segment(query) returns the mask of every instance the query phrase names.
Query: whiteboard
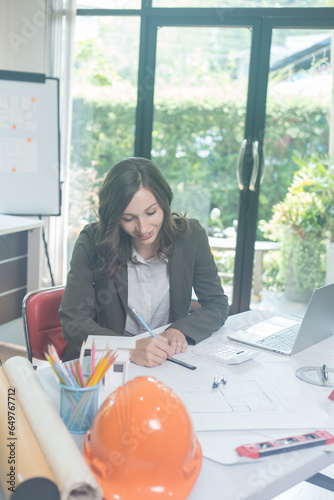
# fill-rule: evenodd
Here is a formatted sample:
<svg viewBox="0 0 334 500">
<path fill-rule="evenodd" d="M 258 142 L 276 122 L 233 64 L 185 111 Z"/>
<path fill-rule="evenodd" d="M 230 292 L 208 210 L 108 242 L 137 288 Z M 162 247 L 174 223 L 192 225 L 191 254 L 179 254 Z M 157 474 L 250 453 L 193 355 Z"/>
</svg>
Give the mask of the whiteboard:
<svg viewBox="0 0 334 500">
<path fill-rule="evenodd" d="M 5 72 L 0 72 L 0 213 L 14 215 L 60 215 L 61 198 L 60 179 L 60 144 L 59 121 L 59 80 L 55 78 L 39 78 L 44 75 L 36 75 L 35 81 L 19 81 L 19 79 L 8 79 L 2 76 Z M 34 80 L 34 75 L 27 73 L 29 79 Z M 23 72 L 17 75 L 25 75 Z M 14 71 L 10 74 L 16 75 Z"/>
</svg>

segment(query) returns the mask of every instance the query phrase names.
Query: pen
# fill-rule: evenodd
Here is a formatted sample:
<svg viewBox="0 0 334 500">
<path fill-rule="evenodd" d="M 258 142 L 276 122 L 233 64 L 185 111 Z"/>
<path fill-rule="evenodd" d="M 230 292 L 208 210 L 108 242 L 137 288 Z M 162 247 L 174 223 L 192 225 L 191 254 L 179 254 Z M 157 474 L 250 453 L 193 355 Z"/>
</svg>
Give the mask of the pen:
<svg viewBox="0 0 334 500">
<path fill-rule="evenodd" d="M 322 368 L 322 369 L 323 382 L 326 386 L 328 382 L 328 371 L 326 365 L 324 364 Z"/>
<path fill-rule="evenodd" d="M 171 358 L 167 358 L 167 361 L 173 362 L 174 363 L 179 364 L 179 365 L 192 370 L 196 369 L 197 367 L 195 366 L 176 359 Z M 132 309 L 135 314 L 143 325 L 145 327 L 152 337 L 157 338 L 157 337 L 146 323 L 139 313 L 136 312 L 135 309 Z"/>
</svg>

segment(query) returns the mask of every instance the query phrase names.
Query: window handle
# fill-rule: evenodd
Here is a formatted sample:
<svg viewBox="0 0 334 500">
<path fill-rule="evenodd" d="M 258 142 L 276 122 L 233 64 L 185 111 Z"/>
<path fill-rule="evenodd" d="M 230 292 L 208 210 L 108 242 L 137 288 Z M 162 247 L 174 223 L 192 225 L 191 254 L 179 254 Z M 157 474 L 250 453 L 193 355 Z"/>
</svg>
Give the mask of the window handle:
<svg viewBox="0 0 334 500">
<path fill-rule="evenodd" d="M 259 158 L 259 145 L 258 141 L 253 141 L 252 145 L 253 165 L 253 169 L 249 185 L 249 190 L 251 191 L 255 191 L 255 187 L 258 176 L 259 170 L 259 163 L 260 165 Z"/>
</svg>

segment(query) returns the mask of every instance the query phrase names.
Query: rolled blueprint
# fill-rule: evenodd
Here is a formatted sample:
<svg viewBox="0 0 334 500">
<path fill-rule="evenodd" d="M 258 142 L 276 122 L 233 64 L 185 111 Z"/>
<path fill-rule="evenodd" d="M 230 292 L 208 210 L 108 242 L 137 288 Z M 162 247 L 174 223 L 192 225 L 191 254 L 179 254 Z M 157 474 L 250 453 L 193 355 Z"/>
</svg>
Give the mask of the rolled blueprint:
<svg viewBox="0 0 334 500">
<path fill-rule="evenodd" d="M 60 500 L 60 493 L 57 486 L 51 480 L 44 478 L 39 477 L 35 478 L 32 478 L 21 483 L 10 498 L 10 500 Z"/>
<path fill-rule="evenodd" d="M 9 499 L 18 486 L 32 478 L 45 478 L 55 483 L 55 478 L 34 434 L 26 418 L 18 401 L 16 391 L 10 384 L 5 374 L 3 367 L 0 367 L 0 476 L 0 480 L 5 496 Z"/>
<path fill-rule="evenodd" d="M 56 482 L 61 494 L 61 500 L 102 500 L 102 492 L 91 471 L 82 456 L 78 448 L 39 380 L 31 364 L 25 357 L 12 357 L 7 360 L 4 365 L 5 372 L 11 386 L 15 388 L 19 402 L 56 479 Z"/>
</svg>

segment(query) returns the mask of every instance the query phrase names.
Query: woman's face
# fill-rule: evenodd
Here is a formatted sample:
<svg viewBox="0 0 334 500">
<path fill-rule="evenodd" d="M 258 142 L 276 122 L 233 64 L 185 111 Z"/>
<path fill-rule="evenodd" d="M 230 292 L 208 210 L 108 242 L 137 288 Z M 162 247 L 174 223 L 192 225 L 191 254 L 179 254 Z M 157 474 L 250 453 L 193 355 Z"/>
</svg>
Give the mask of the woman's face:
<svg viewBox="0 0 334 500">
<path fill-rule="evenodd" d="M 135 194 L 123 213 L 120 224 L 124 231 L 130 235 L 133 245 L 137 252 L 145 258 L 155 254 L 159 244 L 159 240 L 158 236 L 164 219 L 164 213 L 151 191 L 141 187 Z"/>
</svg>

